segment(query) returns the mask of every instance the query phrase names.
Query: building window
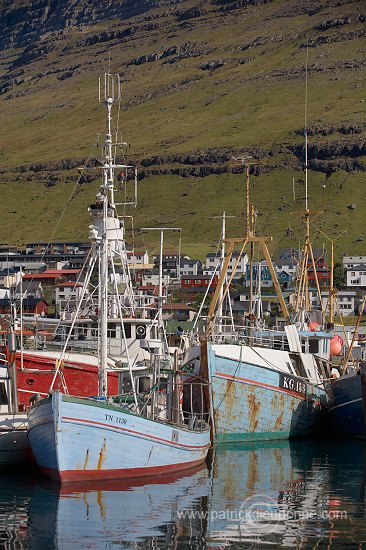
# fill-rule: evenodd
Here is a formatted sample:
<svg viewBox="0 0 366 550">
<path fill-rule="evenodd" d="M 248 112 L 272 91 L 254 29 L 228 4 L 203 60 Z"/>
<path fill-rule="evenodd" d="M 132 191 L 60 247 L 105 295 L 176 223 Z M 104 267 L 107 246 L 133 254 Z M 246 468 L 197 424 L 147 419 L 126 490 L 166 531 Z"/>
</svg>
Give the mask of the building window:
<svg viewBox="0 0 366 550">
<path fill-rule="evenodd" d="M 191 282 L 191 281 L 187 279 L 183 282 L 185 282 L 185 284 L 190 284 Z"/>
</svg>

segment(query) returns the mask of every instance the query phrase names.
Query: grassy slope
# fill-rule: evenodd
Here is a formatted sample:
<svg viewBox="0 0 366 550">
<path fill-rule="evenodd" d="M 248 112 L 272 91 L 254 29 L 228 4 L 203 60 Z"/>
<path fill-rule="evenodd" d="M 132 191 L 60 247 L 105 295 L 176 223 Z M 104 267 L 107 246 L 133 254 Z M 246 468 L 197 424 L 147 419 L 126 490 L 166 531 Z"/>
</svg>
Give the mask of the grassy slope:
<svg viewBox="0 0 366 550">
<path fill-rule="evenodd" d="M 86 48 L 75 47 L 75 52 L 64 54 L 57 50 L 23 68 L 27 77 L 78 62 L 84 67 L 82 73 L 60 82 L 53 74 L 18 85 L 14 91 L 26 93 L 10 100 L 1 95 L 0 114 L 7 131 L 0 139 L 0 161 L 5 170 L 0 215 L 1 240 L 12 244 L 37 240 L 87 238 L 88 217 L 84 207 L 95 195 L 95 184 L 83 185 L 72 199 L 62 219 L 56 227 L 57 220 L 71 194 L 74 184 L 61 183 L 49 189 L 34 181 L 27 181 L 28 174 L 23 174 L 16 182 L 12 168 L 22 164 L 88 156 L 92 149 L 95 133 L 103 133 L 104 111 L 96 101 L 96 77 L 106 69 L 109 50 L 112 61 L 112 70 L 122 73 L 124 82 L 122 107 L 132 105 L 120 113 L 125 138 L 131 143 L 130 154 L 136 158 L 224 147 L 244 148 L 256 145 L 269 149 L 274 144 L 292 144 L 302 142 L 294 131 L 304 125 L 304 70 L 306 50 L 298 45 L 320 34 L 332 35 L 359 30 L 363 25 L 357 22 L 322 33 L 314 29 L 321 21 L 360 11 L 362 3 L 356 2 L 335 8 L 333 1 L 323 2 L 323 9 L 315 16 L 295 15 L 297 2 L 293 2 L 294 10 L 289 9 L 290 2 L 276 0 L 266 5 L 239 10 L 224 15 L 210 11 L 206 16 L 189 21 L 189 27 L 179 24 L 173 17 L 157 19 L 161 27 L 149 33 L 138 33 L 127 42 L 102 44 Z M 203 255 L 218 240 L 220 221 L 209 220 L 223 211 L 238 217 L 228 221 L 228 235 L 245 228 L 242 213 L 244 209 L 243 176 L 226 175 L 203 178 L 153 177 L 140 181 L 135 226 L 166 223 L 183 228 L 183 249 L 194 255 Z M 365 42 L 361 39 L 325 44 L 309 49 L 308 123 L 332 123 L 365 121 L 364 73 L 356 69 L 334 70 L 335 65 L 364 58 Z M 348 174 L 339 171 L 326 181 L 324 174 L 314 173 L 309 176 L 310 204 L 315 209 L 322 208 L 324 183 L 327 215 L 314 223 L 333 238 L 346 226 L 349 232 L 336 243 L 336 253 L 364 251 L 363 226 L 366 198 L 363 173 Z M 255 182 L 254 199 L 259 209 L 258 230 L 274 236 L 273 249 L 293 243 L 283 235 L 290 222 L 297 242 L 300 227 L 299 216 L 289 214 L 304 204 L 304 187 L 296 183 L 297 206 L 292 205 L 292 178 L 303 178 L 303 173 L 277 170 L 251 180 Z M 184 59 L 172 65 L 164 64 L 162 60 L 137 66 L 125 65 L 130 60 L 186 41 L 215 50 L 206 55 Z M 236 48 L 256 39 L 281 35 L 283 39 L 240 51 Z M 85 27 L 68 31 L 66 42 L 71 45 L 82 34 L 92 34 L 95 29 Z M 203 71 L 198 68 L 199 63 L 225 58 L 225 65 L 214 71 Z M 285 9 L 292 15 L 285 17 L 273 17 Z M 352 201 L 358 205 L 354 212 L 346 208 Z M 146 235 L 143 239 L 156 243 L 156 236 Z M 276 72 L 287 70 L 288 75 L 276 76 Z M 274 161 L 263 157 L 262 163 Z M 2 61 L 6 71 L 8 59 Z"/>
</svg>

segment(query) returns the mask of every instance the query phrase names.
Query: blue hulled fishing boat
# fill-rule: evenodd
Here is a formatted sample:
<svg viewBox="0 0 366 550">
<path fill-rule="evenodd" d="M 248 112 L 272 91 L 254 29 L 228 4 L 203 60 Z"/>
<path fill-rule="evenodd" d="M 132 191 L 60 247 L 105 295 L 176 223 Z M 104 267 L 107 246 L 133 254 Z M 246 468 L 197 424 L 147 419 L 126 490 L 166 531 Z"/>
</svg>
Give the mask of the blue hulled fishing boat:
<svg viewBox="0 0 366 550">
<path fill-rule="evenodd" d="M 107 105 L 107 129 L 101 165 L 103 180 L 92 209 L 93 223 L 90 227 L 91 251 L 86 278 L 74 319 L 78 316 L 86 289 L 95 279 L 91 279 L 93 274 L 98 273 L 98 397 L 83 398 L 68 395 L 65 391 L 55 390 L 47 397 L 34 404 L 29 411 L 28 436 L 37 465 L 50 477 L 63 481 L 81 481 L 97 479 L 112 479 L 178 472 L 202 463 L 210 446 L 210 429 L 203 410 L 190 409 L 182 409 L 184 389 L 177 361 L 172 365 L 163 353 L 164 339 L 148 344 L 150 353 L 143 365 L 137 364 L 137 357 L 127 355 L 125 361 L 111 367 L 111 356 L 108 344 L 108 333 L 111 329 L 111 319 L 119 319 L 122 334 L 126 341 L 126 328 L 124 324 L 125 305 L 123 301 L 125 284 L 121 284 L 118 274 L 122 272 L 128 278 L 128 270 L 123 262 L 125 248 L 123 221 L 117 214 L 115 198 L 114 173 L 117 168 L 127 173 L 129 165 L 117 163 L 114 156 L 115 146 L 112 142 L 111 112 L 113 101 L 120 101 L 120 79 L 118 75 L 105 74 L 104 83 L 99 83 L 99 99 Z M 129 391 L 116 395 L 108 394 L 107 368 L 129 375 Z M 140 369 L 148 372 L 143 390 L 137 391 Z M 63 361 L 62 354 L 58 366 L 59 371 Z M 69 333 L 74 329 L 72 323 Z M 198 388 L 203 391 L 203 384 Z"/>
</svg>

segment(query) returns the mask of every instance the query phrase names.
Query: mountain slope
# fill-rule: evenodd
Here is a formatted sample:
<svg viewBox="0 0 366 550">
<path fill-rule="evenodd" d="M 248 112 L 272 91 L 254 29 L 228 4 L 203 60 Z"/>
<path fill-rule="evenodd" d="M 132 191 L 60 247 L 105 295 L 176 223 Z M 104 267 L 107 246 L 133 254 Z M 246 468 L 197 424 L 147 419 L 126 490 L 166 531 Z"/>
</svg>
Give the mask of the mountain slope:
<svg viewBox="0 0 366 550">
<path fill-rule="evenodd" d="M 338 242 L 339 250 L 359 251 L 362 247 L 362 220 L 365 207 L 364 178 L 366 148 L 365 97 L 365 10 L 363 2 L 280 0 L 142 1 L 100 2 L 38 0 L 33 2 L 18 0 L 3 3 L 0 14 L 2 37 L 0 114 L 7 131 L 1 137 L 2 180 L 8 201 L 0 206 L 0 226 L 3 242 L 21 242 L 38 239 L 86 237 L 87 214 L 81 216 L 77 209 L 93 197 L 97 185 L 92 171 L 77 188 L 63 219 L 55 230 L 54 225 L 78 179 L 77 167 L 100 153 L 97 147 L 93 149 L 96 134 L 103 134 L 104 111 L 97 102 L 97 78 L 109 69 L 122 75 L 123 93 L 119 117 L 124 139 L 131 143 L 127 159 L 138 164 L 140 179 L 136 224 L 180 224 L 183 228 L 184 249 L 199 254 L 217 241 L 220 223 L 208 221 L 224 209 L 239 216 L 229 229 L 242 227 L 243 175 L 231 157 L 253 156 L 259 162 L 253 167 L 254 199 L 259 211 L 258 228 L 271 233 L 280 244 L 299 238 L 300 218 L 289 214 L 304 207 L 304 145 L 305 65 L 308 57 L 308 90 L 309 166 L 314 172 L 309 176 L 310 205 L 317 210 L 326 207 L 327 216 L 320 216 L 316 225 L 333 237 L 346 223 L 349 233 Z M 293 186 L 297 203 L 293 205 Z"/>
</svg>

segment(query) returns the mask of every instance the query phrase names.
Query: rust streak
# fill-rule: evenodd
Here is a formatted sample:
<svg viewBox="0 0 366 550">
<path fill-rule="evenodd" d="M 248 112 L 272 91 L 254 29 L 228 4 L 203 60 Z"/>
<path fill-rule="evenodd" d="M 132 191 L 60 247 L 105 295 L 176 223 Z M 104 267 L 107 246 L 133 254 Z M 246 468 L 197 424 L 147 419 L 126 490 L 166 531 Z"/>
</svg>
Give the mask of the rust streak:
<svg viewBox="0 0 366 550">
<path fill-rule="evenodd" d="M 252 433 L 256 430 L 258 423 L 258 419 L 257 417 L 260 411 L 261 406 L 261 402 L 257 401 L 255 395 L 251 392 L 248 397 L 248 402 L 249 424 L 250 422 L 249 429 Z"/>
<path fill-rule="evenodd" d="M 99 454 L 99 457 L 97 466 L 97 470 L 101 470 L 103 466 L 103 462 L 105 457 L 106 443 L 106 439 L 104 439 L 104 442 Z"/>
<path fill-rule="evenodd" d="M 231 415 L 235 397 L 235 384 L 233 381 L 229 380 L 227 383 L 227 385 L 224 397 L 226 406 L 226 410 L 228 415 Z"/>
<path fill-rule="evenodd" d="M 85 457 L 84 466 L 83 468 L 84 470 L 87 469 L 89 457 L 89 449 L 87 449 Z"/>
<path fill-rule="evenodd" d="M 247 487 L 249 494 L 253 493 L 257 482 L 258 482 L 259 478 L 258 465 L 258 460 L 257 453 L 254 451 L 250 451 L 248 459 L 248 476 Z"/>
<path fill-rule="evenodd" d="M 274 431 L 280 431 L 280 428 L 282 424 L 283 420 L 283 411 L 277 416 L 274 427 Z"/>
</svg>

